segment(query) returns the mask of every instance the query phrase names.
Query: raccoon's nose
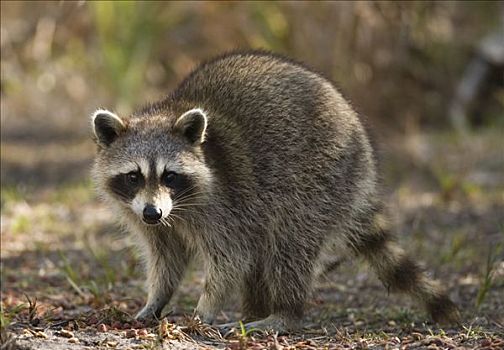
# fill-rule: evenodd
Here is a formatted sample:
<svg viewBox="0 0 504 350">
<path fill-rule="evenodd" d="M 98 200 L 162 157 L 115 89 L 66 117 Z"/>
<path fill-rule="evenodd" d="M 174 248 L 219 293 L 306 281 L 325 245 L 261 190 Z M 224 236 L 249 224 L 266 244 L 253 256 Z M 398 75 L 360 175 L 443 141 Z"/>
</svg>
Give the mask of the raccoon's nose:
<svg viewBox="0 0 504 350">
<path fill-rule="evenodd" d="M 147 204 L 149 205 L 146 205 L 143 211 L 143 218 L 146 223 L 150 224 L 154 224 L 158 223 L 162 216 L 162 210 L 158 207 L 153 205 Z"/>
</svg>

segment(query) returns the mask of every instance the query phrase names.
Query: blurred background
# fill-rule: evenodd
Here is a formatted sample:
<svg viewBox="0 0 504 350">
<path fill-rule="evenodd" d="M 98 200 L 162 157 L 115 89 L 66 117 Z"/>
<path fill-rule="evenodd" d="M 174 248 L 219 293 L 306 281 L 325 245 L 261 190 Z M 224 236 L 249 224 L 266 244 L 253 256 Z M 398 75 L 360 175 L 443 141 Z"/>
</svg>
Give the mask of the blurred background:
<svg viewBox="0 0 504 350">
<path fill-rule="evenodd" d="M 367 118 L 381 152 L 386 198 L 401 236 L 409 248 L 450 285 L 454 286 L 455 299 L 469 308 L 484 305 L 485 314 L 502 320 L 503 298 L 484 299 L 494 287 L 495 295 L 503 291 L 504 183 L 504 88 L 503 84 L 504 12 L 502 2 L 495 1 L 285 2 L 196 2 L 1 1 L 1 180 L 2 280 L 2 307 L 10 308 L 23 293 L 32 293 L 67 310 L 70 306 L 55 297 L 63 284 L 75 304 L 75 294 L 100 306 L 115 289 L 116 282 L 132 281 L 141 286 L 135 258 L 121 250 L 123 246 L 104 233 L 117 231 L 110 213 L 96 199 L 89 180 L 89 171 L 96 148 L 90 139 L 90 114 L 101 106 L 126 115 L 143 104 L 163 97 L 202 60 L 233 49 L 261 48 L 281 53 L 302 61 L 333 79 L 361 114 Z M 128 312 L 134 313 L 140 306 L 145 295 L 138 289 L 135 303 L 126 305 Z M 349 299 L 367 294 L 350 293 Z M 352 274 L 341 283 L 354 281 Z M 373 291 L 373 282 L 367 285 Z"/>
</svg>

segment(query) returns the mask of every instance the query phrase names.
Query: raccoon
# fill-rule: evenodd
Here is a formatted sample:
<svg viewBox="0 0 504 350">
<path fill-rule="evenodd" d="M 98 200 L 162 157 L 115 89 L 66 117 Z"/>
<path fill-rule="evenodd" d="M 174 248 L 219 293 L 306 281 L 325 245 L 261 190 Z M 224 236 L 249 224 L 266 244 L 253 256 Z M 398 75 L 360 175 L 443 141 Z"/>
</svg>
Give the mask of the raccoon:
<svg viewBox="0 0 504 350">
<path fill-rule="evenodd" d="M 424 305 L 435 321 L 454 321 L 458 319 L 457 308 L 438 283 L 430 279 L 416 263 L 399 247 L 387 226 L 379 191 L 376 159 L 366 131 L 356 112 L 329 80 L 301 64 L 275 54 L 254 51 L 230 53 L 201 64 L 165 99 L 147 106 L 125 119 L 107 110 L 97 110 L 91 118 L 98 150 L 93 170 L 94 181 L 103 198 L 114 210 L 119 220 L 129 228 L 145 258 L 148 292 L 147 303 L 137 316 L 139 320 L 156 320 L 174 293 L 190 260 L 197 254 L 203 258 L 206 275 L 204 289 L 195 310 L 204 323 L 212 323 L 229 296 L 236 291 L 240 291 L 244 318 L 252 321 L 246 327 L 284 331 L 296 329 L 302 320 L 305 301 L 310 293 L 317 268 L 333 247 L 350 256 L 365 258 L 388 290 L 408 293 Z"/>
</svg>

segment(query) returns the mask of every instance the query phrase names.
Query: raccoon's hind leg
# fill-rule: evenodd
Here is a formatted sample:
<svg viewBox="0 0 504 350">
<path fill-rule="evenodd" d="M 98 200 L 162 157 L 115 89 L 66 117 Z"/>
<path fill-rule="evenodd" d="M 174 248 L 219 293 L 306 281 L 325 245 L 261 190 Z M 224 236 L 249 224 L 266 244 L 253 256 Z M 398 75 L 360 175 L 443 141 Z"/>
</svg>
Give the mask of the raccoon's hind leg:
<svg viewBox="0 0 504 350">
<path fill-rule="evenodd" d="M 164 307 L 170 300 L 179 283 L 187 265 L 191 255 L 181 238 L 175 232 L 150 232 L 142 236 L 143 249 L 146 256 L 148 299 L 146 304 L 142 310 L 136 315 L 136 319 L 150 321 L 152 321 L 159 318 Z"/>
<path fill-rule="evenodd" d="M 355 222 L 347 235 L 348 244 L 353 251 L 367 260 L 385 286 L 391 291 L 407 293 L 422 302 L 434 321 L 451 323 L 459 321 L 459 313 L 455 305 L 449 298 L 439 283 L 430 279 L 422 269 L 397 245 L 388 229 L 384 217 L 380 214 L 375 212 L 366 219 Z"/>
</svg>

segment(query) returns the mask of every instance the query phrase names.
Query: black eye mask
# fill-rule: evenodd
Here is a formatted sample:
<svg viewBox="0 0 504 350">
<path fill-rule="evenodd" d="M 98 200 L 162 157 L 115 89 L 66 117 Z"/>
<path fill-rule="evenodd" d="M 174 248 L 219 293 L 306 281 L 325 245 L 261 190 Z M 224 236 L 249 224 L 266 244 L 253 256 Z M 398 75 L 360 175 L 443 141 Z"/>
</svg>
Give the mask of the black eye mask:
<svg viewBox="0 0 504 350">
<path fill-rule="evenodd" d="M 109 180 L 107 184 L 110 190 L 118 196 L 126 200 L 131 200 L 135 197 L 139 190 L 145 186 L 145 180 L 143 176 L 139 170 L 124 174 L 120 174 L 115 176 Z"/>
<path fill-rule="evenodd" d="M 195 192 L 194 183 L 188 175 L 172 172 L 174 171 L 165 171 L 162 175 L 160 181 L 161 184 L 171 189 L 173 199 L 179 199 L 189 195 Z"/>
</svg>

